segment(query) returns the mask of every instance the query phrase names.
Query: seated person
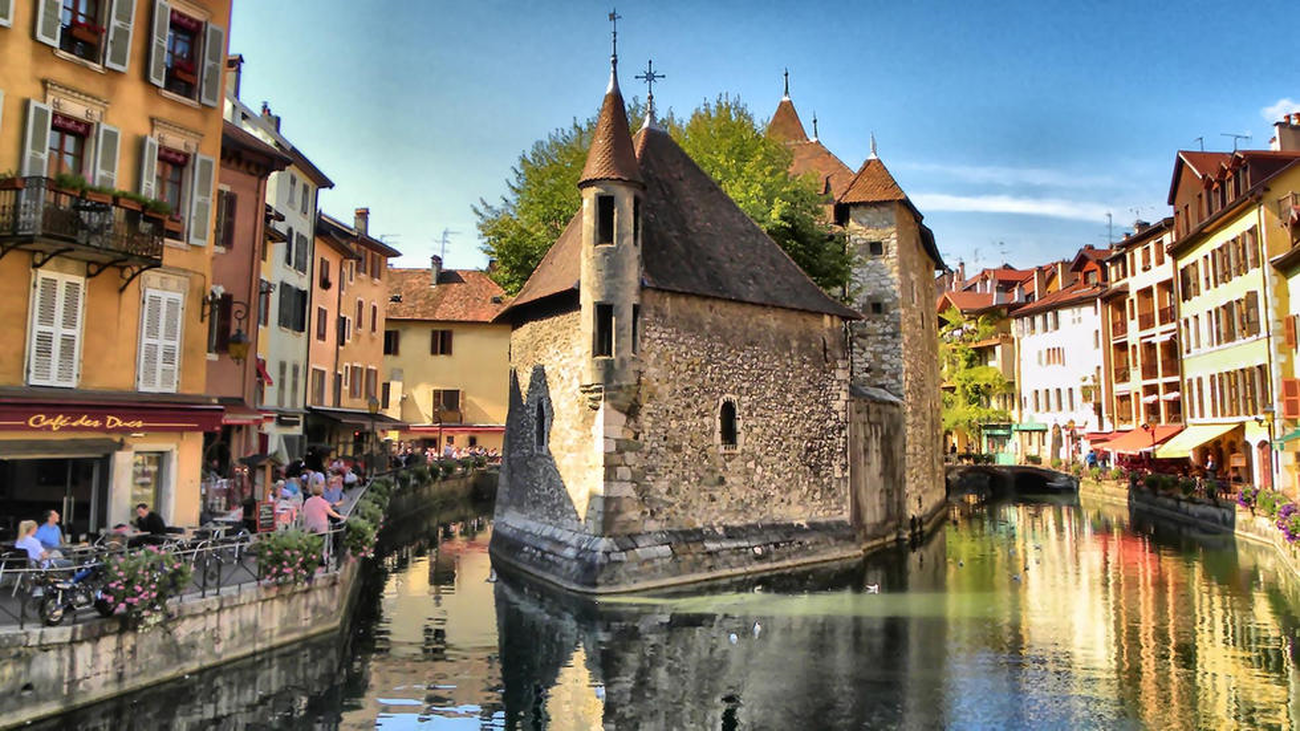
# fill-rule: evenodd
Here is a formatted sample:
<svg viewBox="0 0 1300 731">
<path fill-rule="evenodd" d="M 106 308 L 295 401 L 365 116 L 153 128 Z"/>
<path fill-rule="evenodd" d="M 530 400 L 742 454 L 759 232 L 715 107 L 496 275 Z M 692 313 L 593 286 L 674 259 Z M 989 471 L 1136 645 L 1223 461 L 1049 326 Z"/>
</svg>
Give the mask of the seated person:
<svg viewBox="0 0 1300 731">
<path fill-rule="evenodd" d="M 44 548 L 35 536 L 37 529 L 36 521 L 26 520 L 20 523 L 18 529 L 19 537 L 15 543 L 15 548 L 26 552 L 30 565 L 41 568 L 68 568 L 73 565 L 71 561 L 62 558 L 57 551 L 51 551 Z M 74 583 L 79 582 L 92 573 L 93 569 L 83 568 L 70 579 Z"/>
<path fill-rule="evenodd" d="M 165 539 L 167 532 L 167 527 L 160 515 L 150 509 L 146 503 L 138 503 L 136 507 L 137 520 L 135 522 L 136 528 L 141 532 L 149 535 L 148 541 L 152 543 L 160 542 Z"/>
<path fill-rule="evenodd" d="M 344 497 L 343 480 L 340 476 L 336 475 L 329 479 L 322 493 L 323 498 L 332 506 L 336 507 L 342 504 Z"/>
<path fill-rule="evenodd" d="M 42 517 L 42 522 L 35 532 L 35 537 L 46 550 L 56 551 L 64 542 L 62 533 L 59 526 L 60 516 L 57 510 L 47 510 Z"/>
</svg>

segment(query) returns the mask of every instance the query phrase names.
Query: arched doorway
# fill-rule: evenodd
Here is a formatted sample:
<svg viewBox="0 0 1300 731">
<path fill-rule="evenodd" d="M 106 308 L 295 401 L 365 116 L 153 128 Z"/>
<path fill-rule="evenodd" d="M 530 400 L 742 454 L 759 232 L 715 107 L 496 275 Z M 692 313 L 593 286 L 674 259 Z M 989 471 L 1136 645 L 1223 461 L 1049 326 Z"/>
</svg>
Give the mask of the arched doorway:
<svg viewBox="0 0 1300 731">
<path fill-rule="evenodd" d="M 1272 451 L 1269 442 L 1265 440 L 1261 440 L 1257 445 L 1258 485 L 1261 489 L 1272 489 L 1273 485 L 1272 474 Z"/>
</svg>

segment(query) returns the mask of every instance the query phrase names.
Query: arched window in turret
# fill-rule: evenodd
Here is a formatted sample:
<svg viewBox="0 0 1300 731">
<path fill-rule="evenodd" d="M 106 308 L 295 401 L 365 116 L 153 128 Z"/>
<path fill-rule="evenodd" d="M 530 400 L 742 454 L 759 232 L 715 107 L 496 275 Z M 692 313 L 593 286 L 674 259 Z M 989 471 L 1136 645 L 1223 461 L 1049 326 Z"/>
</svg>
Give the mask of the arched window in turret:
<svg viewBox="0 0 1300 731">
<path fill-rule="evenodd" d="M 615 198 L 611 195 L 597 195 L 597 208 L 596 245 L 614 245 L 615 229 Z"/>
<path fill-rule="evenodd" d="M 719 414 L 719 427 L 720 443 L 723 449 L 735 449 L 738 441 L 738 423 L 736 405 L 733 400 L 728 399 L 721 403 Z"/>
<path fill-rule="evenodd" d="M 539 400 L 536 405 L 535 414 L 535 447 L 540 450 L 545 448 L 547 441 L 546 414 L 544 404 Z"/>
</svg>

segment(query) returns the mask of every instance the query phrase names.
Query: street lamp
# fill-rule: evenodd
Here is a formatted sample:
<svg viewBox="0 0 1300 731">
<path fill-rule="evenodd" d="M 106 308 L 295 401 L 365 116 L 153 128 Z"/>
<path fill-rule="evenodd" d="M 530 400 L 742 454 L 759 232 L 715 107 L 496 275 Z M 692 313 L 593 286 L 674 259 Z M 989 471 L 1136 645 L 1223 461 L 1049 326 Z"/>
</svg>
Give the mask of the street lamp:
<svg viewBox="0 0 1300 731">
<path fill-rule="evenodd" d="M 376 457 L 375 453 L 378 439 L 375 425 L 376 417 L 380 408 L 380 401 L 373 395 L 368 397 L 367 405 L 371 420 L 371 454 L 368 466 L 368 476 L 373 476 L 375 472 L 375 467 Z"/>
</svg>

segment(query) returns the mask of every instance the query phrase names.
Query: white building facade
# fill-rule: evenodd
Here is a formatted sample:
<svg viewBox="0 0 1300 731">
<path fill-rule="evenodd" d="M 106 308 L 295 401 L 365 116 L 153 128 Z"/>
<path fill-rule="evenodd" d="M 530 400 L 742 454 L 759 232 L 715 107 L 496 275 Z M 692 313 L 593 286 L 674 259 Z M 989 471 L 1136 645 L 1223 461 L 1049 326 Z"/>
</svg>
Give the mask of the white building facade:
<svg viewBox="0 0 1300 731">
<path fill-rule="evenodd" d="M 1017 446 L 1023 455 L 1037 455 L 1046 463 L 1056 457 L 1064 461 L 1078 458 L 1086 449 L 1086 433 L 1111 430 L 1110 421 L 1102 407 L 1104 354 L 1100 298 L 1101 287 L 1081 283 L 1049 295 L 1012 313 L 1015 339 L 1019 417 Z"/>
</svg>

